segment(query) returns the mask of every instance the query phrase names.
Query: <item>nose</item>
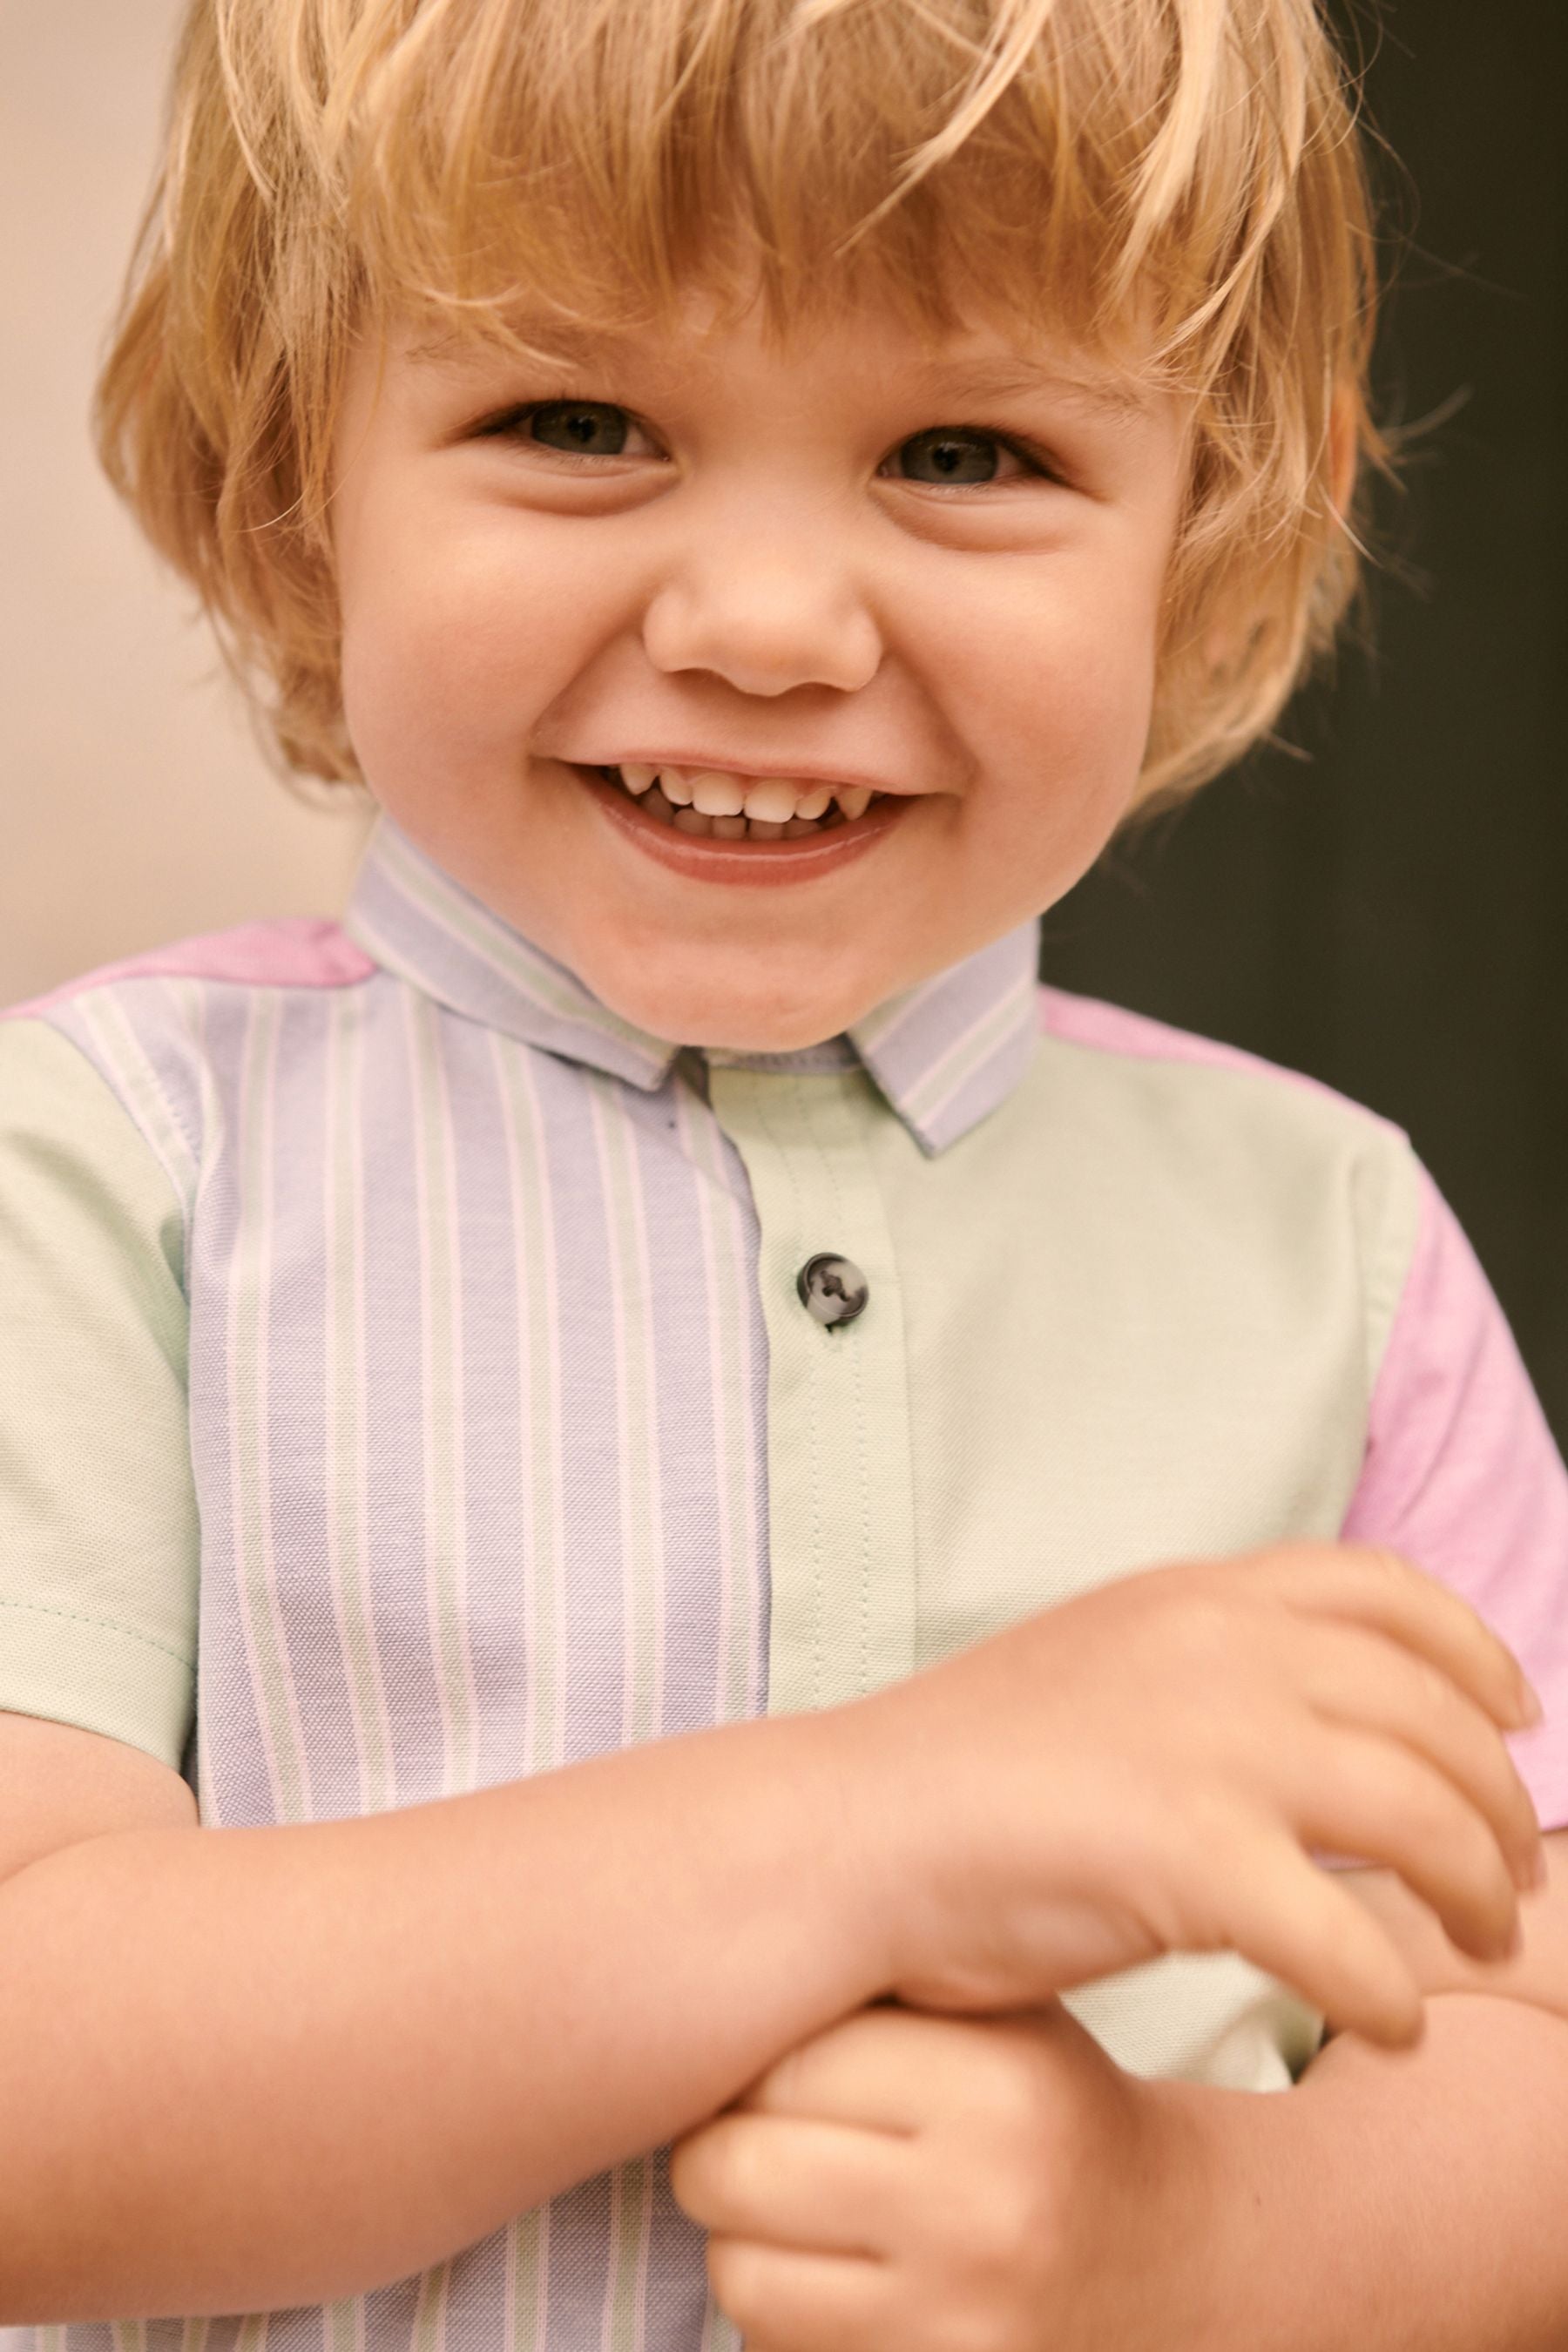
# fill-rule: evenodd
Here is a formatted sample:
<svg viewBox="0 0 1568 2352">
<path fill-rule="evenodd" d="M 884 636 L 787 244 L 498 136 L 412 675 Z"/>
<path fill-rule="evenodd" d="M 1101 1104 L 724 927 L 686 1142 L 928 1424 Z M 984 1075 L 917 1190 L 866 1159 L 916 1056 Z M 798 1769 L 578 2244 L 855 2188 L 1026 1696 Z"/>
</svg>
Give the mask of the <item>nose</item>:
<svg viewBox="0 0 1568 2352">
<path fill-rule="evenodd" d="M 645 611 L 644 646 L 652 666 L 667 673 L 703 668 L 748 696 L 777 696 L 809 683 L 852 692 L 868 684 L 879 666 L 882 646 L 877 623 L 842 566 L 817 545 L 796 543 L 794 535 L 763 529 L 711 541 L 671 570 Z"/>
</svg>

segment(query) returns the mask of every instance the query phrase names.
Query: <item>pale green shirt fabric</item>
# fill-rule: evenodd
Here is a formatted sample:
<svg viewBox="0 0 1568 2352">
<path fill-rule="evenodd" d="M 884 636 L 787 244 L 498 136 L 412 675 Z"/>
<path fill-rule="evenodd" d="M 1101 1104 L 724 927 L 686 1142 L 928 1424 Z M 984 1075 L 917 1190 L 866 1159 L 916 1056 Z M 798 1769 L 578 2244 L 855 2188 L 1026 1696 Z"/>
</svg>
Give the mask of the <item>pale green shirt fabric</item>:
<svg viewBox="0 0 1568 2352">
<path fill-rule="evenodd" d="M 0 1706 L 79 1724 L 146 1749 L 177 1769 L 194 1710 L 200 1541 L 187 1430 L 184 1221 L 179 1201 L 128 1116 L 76 1047 L 41 1022 L 0 1023 Z"/>
</svg>

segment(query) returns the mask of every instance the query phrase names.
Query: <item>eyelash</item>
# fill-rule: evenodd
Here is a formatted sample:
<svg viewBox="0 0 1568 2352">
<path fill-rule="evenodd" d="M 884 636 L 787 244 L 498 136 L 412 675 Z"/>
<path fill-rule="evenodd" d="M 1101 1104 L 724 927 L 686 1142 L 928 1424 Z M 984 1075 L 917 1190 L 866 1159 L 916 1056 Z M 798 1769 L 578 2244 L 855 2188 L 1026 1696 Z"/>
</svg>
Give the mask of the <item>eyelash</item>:
<svg viewBox="0 0 1568 2352">
<path fill-rule="evenodd" d="M 1067 479 L 1061 466 L 1044 450 L 1022 437 L 978 424 L 963 423 L 922 429 L 898 445 L 944 432 L 994 442 L 1017 458 L 1034 477 L 1060 485 Z M 570 394 L 517 405 L 483 421 L 473 429 L 475 437 L 505 438 L 536 414 L 550 408 L 574 405 L 611 410 L 628 418 L 643 431 L 649 431 L 633 413 L 619 404 L 595 400 L 577 400 Z M 594 470 L 604 453 L 578 453 L 552 449 L 542 444 L 530 444 L 573 471 Z M 1006 487 L 1005 483 L 913 484 L 921 488 L 981 490 Z"/>
</svg>

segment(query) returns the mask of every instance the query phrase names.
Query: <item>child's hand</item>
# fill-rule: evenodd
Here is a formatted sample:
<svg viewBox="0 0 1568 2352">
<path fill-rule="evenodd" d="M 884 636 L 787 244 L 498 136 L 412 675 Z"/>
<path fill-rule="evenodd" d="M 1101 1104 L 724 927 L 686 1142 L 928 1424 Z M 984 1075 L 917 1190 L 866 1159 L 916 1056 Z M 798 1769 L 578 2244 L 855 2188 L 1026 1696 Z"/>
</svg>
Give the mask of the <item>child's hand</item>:
<svg viewBox="0 0 1568 2352">
<path fill-rule="evenodd" d="M 714 2296 L 757 2352 L 932 2352 L 962 2343 L 973 2352 L 1100 2352 L 1203 2338 L 1200 2311 L 1185 2331 L 1185 2251 L 1205 2247 L 1204 2172 L 1166 2089 L 1125 2074 L 1058 2003 L 1029 2015 L 976 2021 L 873 2007 L 832 2027 L 778 2063 L 738 2104 L 676 2144 L 670 2177 L 679 2203 L 711 2234 L 708 2261 Z"/>
<path fill-rule="evenodd" d="M 1422 2006 L 1415 1978 L 1371 1914 L 1308 1854 L 1313 1847 L 1392 1867 L 1436 1914 L 1456 1946 L 1477 1959 L 1502 1958 L 1542 1852 L 1533 1809 L 1498 1732 L 1533 1721 L 1525 1683 L 1509 1652 L 1458 1596 L 1392 1555 L 1350 1546 L 1295 1544 L 1227 1560 L 1157 1569 L 1101 1586 L 835 1714 L 872 1902 L 887 1930 L 887 1986 L 915 2008 L 977 2012 L 1033 2008 L 1058 1991 L 1173 1950 L 1232 1949 L 1286 1981 L 1336 2024 L 1395 2045 L 1419 2036 Z"/>
</svg>

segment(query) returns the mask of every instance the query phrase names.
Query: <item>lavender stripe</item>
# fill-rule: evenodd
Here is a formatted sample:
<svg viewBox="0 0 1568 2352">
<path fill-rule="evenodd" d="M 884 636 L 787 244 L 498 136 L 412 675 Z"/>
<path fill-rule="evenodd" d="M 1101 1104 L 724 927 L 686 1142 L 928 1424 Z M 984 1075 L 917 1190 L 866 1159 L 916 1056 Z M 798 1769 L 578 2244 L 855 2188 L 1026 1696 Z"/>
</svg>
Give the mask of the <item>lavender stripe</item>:
<svg viewBox="0 0 1568 2352">
<path fill-rule="evenodd" d="M 458 1277 L 449 1108 L 442 1066 L 438 1016 L 426 1000 L 408 996 L 410 1077 L 416 1102 L 415 1165 L 420 1240 L 419 1274 L 426 1344 L 422 1370 L 426 1521 L 425 1571 L 433 1672 L 440 1688 L 443 1794 L 476 1788 L 477 1702 L 467 1643 L 467 1527 L 463 1496 L 464 1411 L 460 1287 Z"/>
<path fill-rule="evenodd" d="M 270 1484 L 268 1404 L 275 1205 L 272 1133 L 280 1005 L 277 994 L 258 991 L 253 998 L 240 1092 L 238 1148 L 241 1179 L 249 1213 L 247 1246 L 236 1254 L 228 1379 L 234 1432 L 233 1489 L 241 1625 L 265 1741 L 276 1820 L 291 1822 L 310 1818 L 312 1805 L 308 1762 L 279 1592 Z"/>
<path fill-rule="evenodd" d="M 328 1564 L 343 1683 L 353 1734 L 360 1810 L 370 1814 L 390 1808 L 395 1794 L 391 1717 L 374 1622 L 370 1580 L 370 1505 L 363 1398 L 366 1391 L 364 1171 L 363 1139 L 365 1000 L 355 992 L 331 1000 L 327 1012 L 326 1114 L 331 1123 L 322 1157 L 322 1222 L 325 1289 L 326 1530 Z"/>
</svg>

